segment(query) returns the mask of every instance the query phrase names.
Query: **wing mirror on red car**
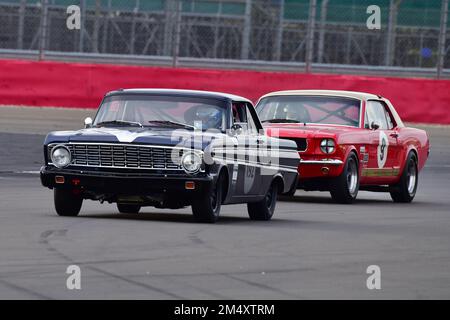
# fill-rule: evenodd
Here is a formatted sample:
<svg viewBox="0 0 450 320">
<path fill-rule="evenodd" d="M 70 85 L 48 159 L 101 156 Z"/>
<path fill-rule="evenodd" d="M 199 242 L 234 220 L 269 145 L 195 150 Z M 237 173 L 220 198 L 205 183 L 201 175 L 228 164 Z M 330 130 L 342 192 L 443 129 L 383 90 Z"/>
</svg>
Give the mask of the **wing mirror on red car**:
<svg viewBox="0 0 450 320">
<path fill-rule="evenodd" d="M 375 130 L 379 129 L 380 125 L 374 122 L 372 122 L 371 125 L 371 129 Z"/>
</svg>

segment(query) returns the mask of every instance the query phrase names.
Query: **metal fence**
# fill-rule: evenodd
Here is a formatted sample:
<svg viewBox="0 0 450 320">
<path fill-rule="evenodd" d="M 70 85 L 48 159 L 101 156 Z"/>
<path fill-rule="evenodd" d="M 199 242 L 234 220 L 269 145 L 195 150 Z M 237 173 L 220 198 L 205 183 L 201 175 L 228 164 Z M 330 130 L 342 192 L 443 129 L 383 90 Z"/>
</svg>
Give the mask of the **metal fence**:
<svg viewBox="0 0 450 320">
<path fill-rule="evenodd" d="M 179 59 L 192 58 L 212 64 L 216 61 L 244 62 L 248 66 L 264 62 L 281 67 L 298 63 L 307 72 L 315 71 L 317 67 L 344 65 L 348 68 L 355 67 L 382 70 L 398 70 L 402 68 L 414 70 L 431 70 L 438 77 L 442 76 L 444 68 L 450 68 L 448 32 L 448 0 L 203 0 L 0 0 L 0 49 L 8 49 L 9 53 L 37 52 L 42 60 L 53 53 L 94 53 L 96 57 L 116 55 L 151 59 L 156 57 L 169 58 L 172 64 L 177 65 Z M 80 29 L 69 30 L 67 20 L 71 14 L 66 11 L 69 5 L 77 5 L 80 10 Z M 380 29 L 368 29 L 367 20 L 373 15 L 368 6 L 376 4 L 380 10 Z"/>
</svg>

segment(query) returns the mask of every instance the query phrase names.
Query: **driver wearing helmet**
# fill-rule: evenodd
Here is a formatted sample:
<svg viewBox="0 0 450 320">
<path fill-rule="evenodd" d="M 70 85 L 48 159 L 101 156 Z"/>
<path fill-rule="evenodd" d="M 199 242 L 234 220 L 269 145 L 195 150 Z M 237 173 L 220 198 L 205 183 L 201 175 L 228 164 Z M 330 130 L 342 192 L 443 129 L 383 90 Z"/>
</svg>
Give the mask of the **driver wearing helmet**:
<svg viewBox="0 0 450 320">
<path fill-rule="evenodd" d="M 192 108 L 186 113 L 185 118 L 186 121 L 194 126 L 195 128 L 205 130 L 214 128 L 215 129 L 222 129 L 222 109 L 213 106 L 205 105 L 199 105 Z"/>
<path fill-rule="evenodd" d="M 285 114 L 285 118 L 288 120 L 294 120 L 299 122 L 306 123 L 311 122 L 311 119 L 309 113 L 306 109 L 302 104 L 296 104 L 288 103 L 290 104 L 286 104 L 283 110 Z"/>
</svg>

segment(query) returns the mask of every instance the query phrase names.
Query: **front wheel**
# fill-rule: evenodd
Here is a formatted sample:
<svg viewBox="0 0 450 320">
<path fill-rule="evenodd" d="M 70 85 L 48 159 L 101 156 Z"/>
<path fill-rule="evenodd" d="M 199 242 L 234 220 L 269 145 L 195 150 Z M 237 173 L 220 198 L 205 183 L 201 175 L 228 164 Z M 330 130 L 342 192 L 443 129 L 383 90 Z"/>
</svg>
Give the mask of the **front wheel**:
<svg viewBox="0 0 450 320">
<path fill-rule="evenodd" d="M 330 193 L 334 201 L 338 203 L 345 204 L 350 204 L 354 202 L 357 196 L 359 189 L 359 167 L 358 162 L 355 155 L 351 154 L 346 161 L 344 169 L 340 176 L 333 181 Z"/>
<path fill-rule="evenodd" d="M 54 203 L 56 211 L 59 216 L 77 216 L 80 212 L 83 200 L 82 197 L 73 193 L 72 190 L 54 189 Z"/>
<path fill-rule="evenodd" d="M 273 215 L 275 209 L 278 191 L 278 185 L 273 182 L 265 196 L 261 201 L 247 204 L 248 213 L 251 220 L 267 221 L 271 219 Z"/>
<path fill-rule="evenodd" d="M 215 223 L 219 218 L 222 200 L 223 188 L 223 175 L 220 175 L 217 180 L 215 184 L 214 183 L 207 194 L 201 195 L 194 199 L 192 205 L 192 209 L 193 215 L 195 220 L 199 222 Z"/>
<path fill-rule="evenodd" d="M 416 155 L 412 152 L 410 152 L 407 159 L 404 170 L 400 179 L 399 183 L 391 187 L 390 195 L 394 202 L 405 203 L 410 203 L 414 198 L 416 193 L 418 182 L 418 174 L 417 159 Z"/>
</svg>

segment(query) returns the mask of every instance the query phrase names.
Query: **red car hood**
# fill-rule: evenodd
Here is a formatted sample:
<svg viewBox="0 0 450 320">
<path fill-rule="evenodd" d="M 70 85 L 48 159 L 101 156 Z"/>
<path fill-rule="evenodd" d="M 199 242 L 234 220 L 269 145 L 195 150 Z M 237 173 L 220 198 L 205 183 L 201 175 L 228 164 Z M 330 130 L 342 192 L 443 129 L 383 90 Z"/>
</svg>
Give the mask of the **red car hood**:
<svg viewBox="0 0 450 320">
<path fill-rule="evenodd" d="M 332 138 L 345 133 L 353 132 L 359 128 L 353 127 L 342 126 L 328 125 L 316 125 L 291 123 L 287 124 L 273 123 L 274 124 L 266 123 L 264 126 L 268 135 L 271 136 L 277 136 L 288 138 Z"/>
</svg>

